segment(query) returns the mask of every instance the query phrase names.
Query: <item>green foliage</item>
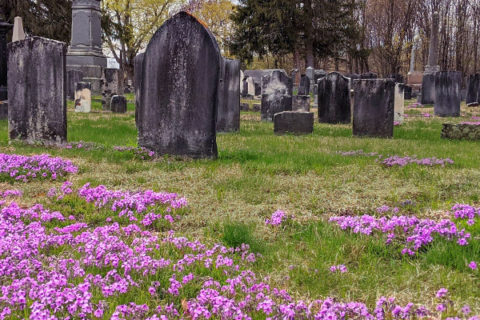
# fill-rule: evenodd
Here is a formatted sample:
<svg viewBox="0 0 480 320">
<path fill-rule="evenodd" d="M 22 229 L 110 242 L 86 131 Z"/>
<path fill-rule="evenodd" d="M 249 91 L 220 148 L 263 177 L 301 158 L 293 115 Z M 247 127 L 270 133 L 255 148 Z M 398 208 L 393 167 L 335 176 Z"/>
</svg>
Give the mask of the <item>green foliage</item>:
<svg viewBox="0 0 480 320">
<path fill-rule="evenodd" d="M 256 253 L 260 252 L 264 252 L 264 247 L 258 239 L 254 235 L 254 228 L 252 225 L 248 225 L 244 223 L 236 222 L 226 222 L 223 226 L 222 242 L 228 246 L 234 248 L 239 248 L 243 244 L 249 244 L 251 251 Z"/>
</svg>

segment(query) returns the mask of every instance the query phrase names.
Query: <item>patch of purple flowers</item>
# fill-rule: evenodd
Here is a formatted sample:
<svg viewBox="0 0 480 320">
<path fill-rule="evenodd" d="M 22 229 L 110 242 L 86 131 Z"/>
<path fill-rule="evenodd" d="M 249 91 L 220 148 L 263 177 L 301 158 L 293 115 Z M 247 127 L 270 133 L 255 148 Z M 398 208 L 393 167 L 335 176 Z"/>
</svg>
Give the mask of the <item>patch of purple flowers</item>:
<svg viewBox="0 0 480 320">
<path fill-rule="evenodd" d="M 440 166 L 444 167 L 448 164 L 454 164 L 454 161 L 449 158 L 443 159 L 439 159 L 434 157 L 430 158 L 426 158 L 420 159 L 414 158 L 407 156 L 403 157 L 397 156 L 391 156 L 381 161 L 382 164 L 387 167 L 392 167 L 396 166 L 403 167 L 410 164 L 416 164 L 424 166 Z"/>
<path fill-rule="evenodd" d="M 265 220 L 265 224 L 267 225 L 278 226 L 280 225 L 288 219 L 288 218 L 287 214 L 283 211 L 282 210 L 278 210 L 272 214 L 271 218 Z"/>
<path fill-rule="evenodd" d="M 134 156 L 137 158 L 142 159 L 140 160 L 153 159 L 155 156 L 155 152 L 146 148 L 142 147 L 132 147 L 120 146 L 116 146 L 112 148 L 116 151 L 125 152 L 133 152 Z"/>
<path fill-rule="evenodd" d="M 78 172 L 78 169 L 71 161 L 56 157 L 52 157 L 46 154 L 29 156 L 10 154 L 0 154 L 0 175 L 6 176 L 17 181 L 27 182 L 36 179 L 48 179 L 55 180 L 68 174 L 73 174 Z"/>
</svg>

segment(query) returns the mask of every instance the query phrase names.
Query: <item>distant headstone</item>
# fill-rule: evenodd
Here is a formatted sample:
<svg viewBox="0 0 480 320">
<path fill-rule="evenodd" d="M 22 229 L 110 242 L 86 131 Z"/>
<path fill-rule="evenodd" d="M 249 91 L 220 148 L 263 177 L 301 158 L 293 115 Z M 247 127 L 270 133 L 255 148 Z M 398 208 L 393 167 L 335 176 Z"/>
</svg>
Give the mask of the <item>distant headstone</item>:
<svg viewBox="0 0 480 320">
<path fill-rule="evenodd" d="M 336 72 L 333 72 L 318 81 L 318 107 L 319 123 L 351 123 L 351 117 L 350 86 L 349 79 Z"/>
<path fill-rule="evenodd" d="M 395 93 L 394 110 L 395 114 L 394 115 L 394 121 L 400 123 L 400 124 L 404 122 L 404 110 L 405 106 L 404 89 L 405 86 L 401 83 L 396 83 L 395 88 Z"/>
<path fill-rule="evenodd" d="M 76 83 L 81 82 L 82 82 L 84 75 L 83 71 L 72 69 L 67 71 L 67 98 L 71 100 L 75 100 Z"/>
<path fill-rule="evenodd" d="M 102 94 L 105 102 L 103 106 L 103 110 L 110 110 L 110 105 L 111 99 L 114 95 L 118 95 L 120 93 L 119 89 L 120 83 L 119 79 L 120 77 L 120 69 L 107 68 L 103 70 Z"/>
<path fill-rule="evenodd" d="M 310 95 L 300 95 L 296 96 L 293 96 L 292 111 L 303 112 L 310 112 Z"/>
<path fill-rule="evenodd" d="M 127 98 L 126 100 L 125 96 L 117 95 L 113 95 L 115 96 L 112 96 L 110 104 L 111 110 L 114 113 L 126 113 L 127 111 Z"/>
<path fill-rule="evenodd" d="M 218 86 L 220 75 L 221 56 L 219 48 L 213 35 L 193 16 L 185 12 L 180 12 L 164 23 L 153 36 L 145 52 L 142 70 L 141 99 L 141 109 L 138 114 L 138 124 L 139 146 L 147 148 L 161 154 L 182 155 L 196 158 L 217 157 L 216 131 L 216 122 Z"/>
<path fill-rule="evenodd" d="M 312 83 L 314 80 L 315 69 L 312 67 L 307 67 L 306 70 L 306 75 L 310 80 Z"/>
<path fill-rule="evenodd" d="M 241 103 L 240 106 L 241 111 L 248 111 L 250 110 L 249 105 L 248 103 Z"/>
<path fill-rule="evenodd" d="M 256 94 L 256 90 L 255 83 L 252 77 L 248 77 L 246 80 L 247 90 L 247 96 L 251 97 L 253 98 Z"/>
<path fill-rule="evenodd" d="M 240 128 L 240 75 L 240 61 L 227 59 L 223 58 L 222 60 L 221 73 L 218 94 L 218 103 L 216 128 L 217 132 L 225 132 L 238 131 Z"/>
<path fill-rule="evenodd" d="M 276 113 L 274 117 L 274 134 L 285 134 L 289 133 L 294 134 L 309 134 L 313 133 L 314 123 L 314 112 L 303 112 L 283 111 L 285 112 Z"/>
<path fill-rule="evenodd" d="M 426 104 L 434 104 L 435 100 L 435 73 L 424 73 L 422 82 L 421 97 L 421 103 L 425 105 Z"/>
<path fill-rule="evenodd" d="M 91 83 L 87 82 L 78 82 L 77 84 L 76 82 L 75 99 L 75 112 L 87 113 L 91 112 Z"/>
<path fill-rule="evenodd" d="M 13 33 L 12 38 L 12 42 L 15 42 L 25 40 L 26 37 L 24 31 L 23 26 L 23 22 L 21 17 L 15 17 L 14 22 Z"/>
<path fill-rule="evenodd" d="M 413 98 L 412 93 L 412 87 L 407 85 L 405 85 L 404 88 L 404 98 L 405 100 L 409 100 Z"/>
<path fill-rule="evenodd" d="M 460 90 L 462 79 L 462 73 L 454 71 L 443 71 L 435 73 L 435 98 L 434 111 L 435 115 L 443 117 L 456 117 L 460 116 L 460 111 L 461 97 Z"/>
<path fill-rule="evenodd" d="M 395 84 L 393 80 L 387 79 L 372 79 L 368 80 L 354 80 L 353 84 L 354 92 L 353 136 L 363 136 L 393 138 L 394 116 Z"/>
<path fill-rule="evenodd" d="M 134 76 L 135 98 L 135 117 L 137 128 L 138 130 L 138 114 L 142 112 L 141 98 L 143 73 L 142 72 L 144 56 L 144 53 L 140 53 L 135 57 L 134 62 Z"/>
<path fill-rule="evenodd" d="M 66 85 L 65 87 L 66 68 L 65 61 L 66 47 L 65 43 L 38 37 L 32 37 L 25 40 L 8 44 L 8 58 L 9 134 L 10 139 L 18 139 L 30 142 L 43 142 L 62 143 L 66 142 L 67 132 Z"/>
<path fill-rule="evenodd" d="M 375 73 L 371 72 L 366 72 L 368 73 L 364 73 L 360 75 L 360 79 L 377 79 L 378 77 L 379 76 Z"/>
<path fill-rule="evenodd" d="M 480 74 L 474 74 L 469 76 L 468 83 L 466 99 L 466 104 L 469 106 L 478 106 L 480 103 Z"/>
<path fill-rule="evenodd" d="M 285 111 L 292 111 L 292 85 L 293 87 L 292 79 L 288 77 L 284 70 L 274 70 L 270 75 L 265 75 L 262 79 L 262 91 L 261 114 L 261 119 L 264 121 L 273 121 L 273 116 L 277 113 Z"/>
<path fill-rule="evenodd" d="M 298 91 L 298 95 L 301 96 L 309 95 L 310 93 L 310 79 L 305 75 L 301 75 L 300 83 L 299 86 Z"/>
</svg>

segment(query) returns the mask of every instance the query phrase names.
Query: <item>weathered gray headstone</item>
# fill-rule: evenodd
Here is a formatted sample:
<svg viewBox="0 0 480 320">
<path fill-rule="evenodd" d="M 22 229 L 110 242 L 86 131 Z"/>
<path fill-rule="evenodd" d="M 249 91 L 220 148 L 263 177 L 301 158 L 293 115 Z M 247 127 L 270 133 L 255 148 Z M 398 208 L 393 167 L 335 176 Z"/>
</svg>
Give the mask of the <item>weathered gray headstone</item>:
<svg viewBox="0 0 480 320">
<path fill-rule="evenodd" d="M 135 98 L 135 117 L 137 129 L 139 124 L 138 121 L 139 121 L 138 116 L 142 109 L 141 103 L 142 99 L 141 100 L 142 84 L 142 79 L 143 77 L 142 72 L 144 56 L 144 53 L 140 53 L 135 57 L 134 62 L 134 76 Z"/>
<path fill-rule="evenodd" d="M 350 123 L 351 121 L 350 83 L 349 79 L 336 72 L 333 72 L 318 81 L 318 101 L 317 99 L 319 120 L 320 123 Z"/>
<path fill-rule="evenodd" d="M 443 71 L 435 73 L 435 98 L 434 111 L 435 115 L 443 117 L 456 117 L 460 116 L 460 112 L 461 96 L 460 92 L 462 77 L 462 73 L 453 71 Z"/>
<path fill-rule="evenodd" d="M 240 74 L 240 61 L 227 59 L 223 58 L 221 69 L 221 73 L 218 94 L 218 103 L 216 128 L 217 132 L 225 132 L 238 131 L 240 128 Z"/>
<path fill-rule="evenodd" d="M 469 106 L 478 106 L 480 103 L 480 74 L 474 74 L 469 76 L 468 83 L 466 100 L 466 104 Z"/>
<path fill-rule="evenodd" d="M 82 82 L 84 75 L 82 71 L 73 69 L 67 71 L 67 98 L 71 100 L 75 100 L 75 93 L 76 89 L 75 84 L 79 82 Z"/>
<path fill-rule="evenodd" d="M 364 136 L 390 138 L 393 137 L 394 119 L 394 109 L 395 81 L 388 79 L 371 79 L 367 80 L 353 80 L 354 96 L 353 136 Z"/>
<path fill-rule="evenodd" d="M 15 17 L 14 21 L 14 25 L 12 38 L 12 42 L 20 41 L 25 40 L 26 37 L 24 31 L 23 26 L 23 22 L 21 17 Z"/>
<path fill-rule="evenodd" d="M 261 119 L 264 121 L 273 121 L 273 116 L 277 113 L 285 111 L 292 111 L 292 91 L 293 83 L 291 78 L 287 76 L 284 70 L 274 70 L 271 74 L 265 75 L 262 79 L 262 90 L 261 113 Z"/>
<path fill-rule="evenodd" d="M 77 84 L 76 82 L 75 99 L 75 112 L 87 113 L 91 112 L 91 83 L 87 82 L 78 82 Z"/>
<path fill-rule="evenodd" d="M 25 40 L 8 44 L 8 74 L 9 108 L 8 114 L 9 122 L 9 139 L 20 139 L 29 142 L 43 142 L 64 143 L 67 137 L 66 78 L 66 68 L 65 61 L 66 47 L 65 43 L 38 37 L 32 37 Z"/>
<path fill-rule="evenodd" d="M 180 12 L 164 23 L 152 38 L 145 52 L 142 71 L 141 96 L 140 109 L 138 115 L 139 146 L 147 148 L 161 154 L 181 155 L 200 158 L 217 156 L 216 132 L 216 122 L 218 86 L 220 75 L 221 56 L 217 43 L 213 35 L 193 16 L 185 12 Z"/>
<path fill-rule="evenodd" d="M 107 60 L 102 51 L 102 38 L 101 17 L 100 0 L 73 0 L 72 5 L 72 19 L 71 42 L 67 55 L 67 70 L 73 69 L 80 70 L 84 73 L 84 81 L 92 82 L 92 91 L 96 94 L 102 94 L 102 70 L 107 67 Z"/>
<path fill-rule="evenodd" d="M 310 79 L 305 75 L 301 75 L 300 84 L 299 83 L 298 94 L 300 96 L 305 96 L 310 94 Z"/>
<path fill-rule="evenodd" d="M 421 104 L 434 104 L 436 95 L 435 80 L 435 73 L 440 71 L 440 67 L 438 64 L 438 52 L 439 20 L 439 16 L 438 12 L 434 12 L 432 18 L 432 22 L 430 36 L 429 50 L 428 63 L 426 67 L 425 65 L 425 70 L 422 81 L 421 96 Z"/>
<path fill-rule="evenodd" d="M 293 96 L 292 111 L 305 112 L 309 112 L 310 110 L 310 95 L 299 95 L 297 96 Z"/>
<path fill-rule="evenodd" d="M 113 95 L 115 96 L 112 96 L 110 104 L 111 108 L 111 111 L 114 113 L 126 113 L 127 111 L 127 98 L 126 100 L 125 96 L 117 95 Z"/>
<path fill-rule="evenodd" d="M 401 124 L 404 122 L 404 114 L 405 104 L 404 99 L 405 101 L 404 94 L 404 85 L 401 83 L 396 83 L 395 88 L 395 92 L 394 113 L 395 111 L 394 118 L 394 122 L 397 122 Z"/>
<path fill-rule="evenodd" d="M 111 98 L 115 95 L 120 94 L 119 88 L 120 84 L 119 80 L 120 76 L 120 69 L 106 68 L 103 71 L 102 93 L 105 103 L 103 106 L 103 110 L 110 110 L 110 106 Z"/>
<path fill-rule="evenodd" d="M 424 104 L 434 104 L 435 100 L 435 73 L 424 73 L 422 81 L 421 98 L 421 103 Z"/>
<path fill-rule="evenodd" d="M 313 133 L 314 125 L 314 112 L 303 112 L 283 111 L 285 112 L 276 113 L 274 117 L 274 134 L 284 134 L 288 133 L 295 134 L 309 134 Z"/>
<path fill-rule="evenodd" d="M 413 98 L 412 93 L 412 87 L 407 85 L 406 85 L 404 87 L 404 99 L 409 100 Z"/>
</svg>

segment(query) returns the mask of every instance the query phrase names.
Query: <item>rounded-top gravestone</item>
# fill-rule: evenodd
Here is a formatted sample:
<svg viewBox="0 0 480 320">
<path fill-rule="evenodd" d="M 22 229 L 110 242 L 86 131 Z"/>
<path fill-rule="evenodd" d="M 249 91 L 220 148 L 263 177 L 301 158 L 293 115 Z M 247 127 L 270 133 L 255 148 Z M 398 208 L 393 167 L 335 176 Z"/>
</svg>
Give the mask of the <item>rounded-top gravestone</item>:
<svg viewBox="0 0 480 320">
<path fill-rule="evenodd" d="M 280 112 L 292 110 L 292 98 L 293 82 L 291 78 L 287 75 L 285 71 L 278 69 L 280 70 L 275 70 L 270 74 L 263 76 L 262 81 L 262 90 L 261 113 L 261 119 L 264 121 L 272 121 L 275 114 Z"/>
<path fill-rule="evenodd" d="M 185 12 L 180 12 L 164 23 L 152 38 L 145 52 L 143 60 L 140 99 L 141 108 L 138 112 L 138 135 L 139 145 L 161 154 L 182 155 L 196 158 L 217 157 L 216 132 L 216 120 L 218 88 L 221 58 L 217 43 L 213 35 L 193 16 Z"/>
<path fill-rule="evenodd" d="M 318 93 L 317 100 L 319 120 L 320 123 L 350 123 L 351 121 L 350 83 L 350 79 L 343 76 L 339 73 L 333 72 L 318 81 Z"/>
<path fill-rule="evenodd" d="M 126 113 L 127 111 L 127 100 L 125 96 L 119 95 L 113 95 L 110 102 L 111 110 L 114 113 Z"/>
</svg>

